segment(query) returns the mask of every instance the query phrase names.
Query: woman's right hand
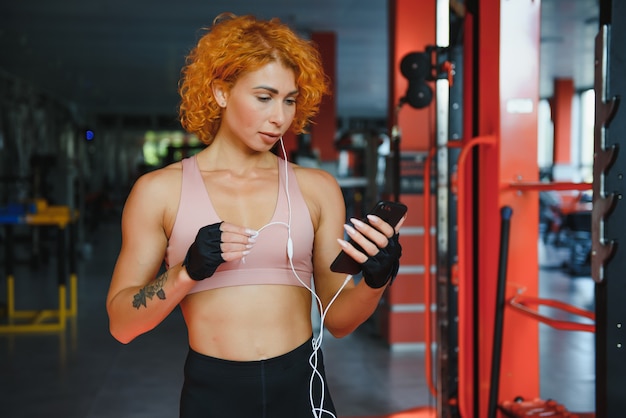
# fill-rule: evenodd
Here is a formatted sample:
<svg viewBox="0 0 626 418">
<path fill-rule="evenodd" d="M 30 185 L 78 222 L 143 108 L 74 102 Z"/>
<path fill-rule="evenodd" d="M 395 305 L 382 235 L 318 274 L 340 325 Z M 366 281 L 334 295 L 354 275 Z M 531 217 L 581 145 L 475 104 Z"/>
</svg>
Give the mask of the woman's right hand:
<svg viewBox="0 0 626 418">
<path fill-rule="evenodd" d="M 224 222 L 220 222 L 205 226 L 200 228 L 194 241 L 190 247 L 182 264 L 186 268 L 188 274 L 193 280 L 200 281 L 212 276 L 219 265 L 226 261 L 232 261 L 243 257 L 248 254 L 250 249 L 254 242 L 255 231 Z"/>
</svg>

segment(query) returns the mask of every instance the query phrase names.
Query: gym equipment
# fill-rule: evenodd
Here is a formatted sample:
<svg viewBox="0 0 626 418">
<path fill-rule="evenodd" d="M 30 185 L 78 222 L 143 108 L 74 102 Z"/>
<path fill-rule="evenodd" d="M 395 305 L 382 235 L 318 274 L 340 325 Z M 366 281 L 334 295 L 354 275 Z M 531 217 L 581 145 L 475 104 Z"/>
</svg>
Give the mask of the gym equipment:
<svg viewBox="0 0 626 418">
<path fill-rule="evenodd" d="M 0 333 L 16 333 L 62 331 L 66 328 L 66 319 L 77 316 L 77 282 L 75 252 L 74 250 L 75 240 L 73 224 L 78 220 L 78 211 L 72 211 L 66 206 L 48 206 L 46 200 L 38 199 L 31 203 L 23 204 L 11 204 L 4 208 L 0 208 L 0 223 L 5 229 L 5 261 L 7 285 L 7 324 L 0 324 Z M 15 284 L 14 269 L 13 228 L 17 225 L 28 225 L 33 227 L 50 226 L 57 226 L 57 253 L 58 309 L 31 310 L 18 310 L 15 306 Z M 66 274 L 66 260 L 69 261 L 69 306 L 68 308 Z M 69 258 L 66 252 L 66 235 L 69 235 Z"/>
</svg>

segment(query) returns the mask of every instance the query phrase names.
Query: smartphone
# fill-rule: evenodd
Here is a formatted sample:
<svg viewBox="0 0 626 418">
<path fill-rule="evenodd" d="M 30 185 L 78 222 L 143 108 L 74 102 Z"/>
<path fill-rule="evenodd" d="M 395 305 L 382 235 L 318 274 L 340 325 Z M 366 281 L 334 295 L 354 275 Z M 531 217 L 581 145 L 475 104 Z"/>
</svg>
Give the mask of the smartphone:
<svg viewBox="0 0 626 418">
<path fill-rule="evenodd" d="M 375 206 L 368 214 L 376 215 L 377 216 L 386 222 L 395 227 L 397 224 L 407 212 L 407 206 L 399 202 L 385 201 L 379 201 Z M 348 255 L 342 250 L 334 260 L 330 267 L 333 272 L 336 272 L 348 274 L 358 274 L 361 270 L 361 264 L 356 261 Z M 360 251 L 362 251 L 361 247 L 350 239 L 349 242 L 351 244 Z M 360 219 L 365 223 L 369 224 L 367 217 Z"/>
</svg>

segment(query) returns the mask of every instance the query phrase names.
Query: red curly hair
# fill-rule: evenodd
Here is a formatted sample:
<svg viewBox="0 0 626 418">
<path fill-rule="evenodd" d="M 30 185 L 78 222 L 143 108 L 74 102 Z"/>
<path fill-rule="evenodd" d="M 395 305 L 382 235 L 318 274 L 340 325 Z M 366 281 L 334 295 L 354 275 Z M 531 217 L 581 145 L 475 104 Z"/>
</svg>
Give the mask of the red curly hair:
<svg viewBox="0 0 626 418">
<path fill-rule="evenodd" d="M 252 16 L 236 16 L 232 14 L 221 14 L 215 20 L 212 27 L 203 35 L 187 57 L 178 90 L 181 97 L 179 116 L 181 124 L 188 132 L 196 134 L 201 141 L 208 145 L 212 142 L 221 122 L 221 109 L 213 96 L 212 83 L 217 80 L 231 88 L 243 73 L 255 70 L 271 62 L 278 62 L 294 71 L 297 89 L 299 93 L 296 98 L 296 112 L 291 128 L 296 134 L 304 133 L 313 116 L 317 114 L 323 95 L 328 92 L 328 82 L 323 70 L 319 53 L 312 42 L 300 38 L 287 26 L 275 18 L 267 21 L 259 20 Z"/>
</svg>

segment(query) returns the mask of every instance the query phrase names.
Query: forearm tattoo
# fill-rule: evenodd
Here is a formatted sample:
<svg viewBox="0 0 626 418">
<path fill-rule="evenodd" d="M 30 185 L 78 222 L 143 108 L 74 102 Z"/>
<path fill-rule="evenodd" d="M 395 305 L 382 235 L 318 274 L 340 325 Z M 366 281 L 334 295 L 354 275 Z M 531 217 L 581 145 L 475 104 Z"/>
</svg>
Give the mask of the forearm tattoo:
<svg viewBox="0 0 626 418">
<path fill-rule="evenodd" d="M 147 308 L 147 299 L 152 300 L 155 295 L 162 300 L 166 299 L 165 293 L 163 289 L 164 283 L 167 281 L 168 273 L 166 272 L 154 280 L 141 289 L 139 291 L 133 298 L 133 307 L 138 309 L 142 306 Z"/>
</svg>

